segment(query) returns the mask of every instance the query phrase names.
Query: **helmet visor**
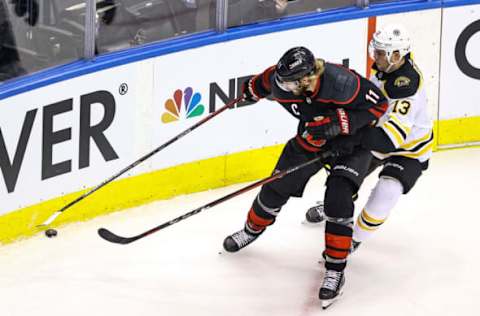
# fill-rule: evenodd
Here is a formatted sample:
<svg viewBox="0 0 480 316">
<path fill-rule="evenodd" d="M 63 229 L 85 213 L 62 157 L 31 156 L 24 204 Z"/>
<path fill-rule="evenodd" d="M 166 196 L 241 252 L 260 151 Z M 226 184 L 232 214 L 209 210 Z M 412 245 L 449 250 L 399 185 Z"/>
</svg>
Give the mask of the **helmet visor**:
<svg viewBox="0 0 480 316">
<path fill-rule="evenodd" d="M 299 89 L 301 85 L 300 80 L 286 81 L 281 79 L 281 78 L 276 72 L 275 74 L 275 80 L 278 86 L 283 90 L 287 92 L 291 92 L 295 91 Z"/>
</svg>

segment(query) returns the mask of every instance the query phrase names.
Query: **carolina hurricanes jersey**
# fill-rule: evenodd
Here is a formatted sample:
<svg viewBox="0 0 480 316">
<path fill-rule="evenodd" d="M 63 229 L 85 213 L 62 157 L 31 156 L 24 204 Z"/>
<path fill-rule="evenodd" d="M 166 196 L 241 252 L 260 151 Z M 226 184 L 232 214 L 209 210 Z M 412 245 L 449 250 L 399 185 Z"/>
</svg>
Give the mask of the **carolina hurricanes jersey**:
<svg viewBox="0 0 480 316">
<path fill-rule="evenodd" d="M 433 122 L 428 112 L 427 103 L 427 98 L 421 73 L 408 53 L 405 63 L 398 69 L 391 73 L 378 72 L 375 66 L 370 80 L 385 93 L 389 101 L 389 106 L 386 112 L 379 120 L 376 126 L 381 128 L 388 136 L 396 148 L 396 150 L 386 154 L 373 151 L 373 155 L 380 159 L 384 159 L 391 156 L 402 156 L 417 159 L 421 162 L 427 161 L 431 156 L 433 144 Z"/>
<path fill-rule="evenodd" d="M 275 66 L 270 67 L 262 73 L 253 77 L 251 81 L 254 94 L 260 98 L 267 97 L 279 103 L 291 114 L 299 120 L 297 140 L 302 147 L 309 151 L 318 151 L 325 141 L 314 141 L 303 138 L 306 122 L 314 122 L 317 118 L 332 115 L 338 109 L 344 110 L 355 124 L 349 127 L 353 132 L 378 120 L 385 112 L 388 106 L 388 101 L 377 86 L 354 71 L 343 66 L 325 62 L 325 69 L 313 92 L 308 92 L 303 95 L 296 95 L 281 88 L 275 80 Z M 318 146 L 315 142 L 319 142 Z"/>
</svg>

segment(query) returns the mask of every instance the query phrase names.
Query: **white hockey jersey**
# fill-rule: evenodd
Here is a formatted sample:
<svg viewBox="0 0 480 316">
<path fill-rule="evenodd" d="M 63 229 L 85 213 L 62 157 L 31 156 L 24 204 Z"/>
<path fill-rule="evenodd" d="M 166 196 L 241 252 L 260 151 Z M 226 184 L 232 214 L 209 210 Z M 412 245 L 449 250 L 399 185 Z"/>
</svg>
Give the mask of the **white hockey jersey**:
<svg viewBox="0 0 480 316">
<path fill-rule="evenodd" d="M 428 160 L 431 156 L 433 145 L 433 122 L 428 111 L 427 104 L 427 98 L 423 83 L 422 75 L 409 55 L 407 55 L 405 64 L 395 71 L 391 73 L 373 72 L 370 80 L 379 87 L 389 99 L 389 107 L 387 111 L 378 121 L 377 126 L 383 129 L 397 149 L 387 154 L 376 152 L 372 152 L 375 157 L 382 159 L 393 156 L 402 156 L 417 159 L 421 162 Z"/>
</svg>

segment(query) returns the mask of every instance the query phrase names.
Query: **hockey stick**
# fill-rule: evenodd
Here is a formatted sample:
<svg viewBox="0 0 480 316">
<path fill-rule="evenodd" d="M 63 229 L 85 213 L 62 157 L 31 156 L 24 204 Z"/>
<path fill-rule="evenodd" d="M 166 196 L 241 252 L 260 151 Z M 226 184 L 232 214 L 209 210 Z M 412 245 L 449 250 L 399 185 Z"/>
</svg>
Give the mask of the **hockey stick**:
<svg viewBox="0 0 480 316">
<path fill-rule="evenodd" d="M 231 101 L 219 109 L 211 113 L 203 119 L 198 122 L 192 126 L 172 138 L 163 144 L 126 167 L 116 174 L 99 184 L 89 191 L 83 194 L 74 200 L 67 204 L 57 211 L 50 216 L 46 221 L 36 227 L 44 227 L 49 225 L 63 212 L 69 208 L 106 185 L 119 177 L 139 164 L 151 157 L 165 148 L 191 132 L 208 121 L 232 106 L 239 102 L 243 100 L 243 96 Z"/>
<path fill-rule="evenodd" d="M 198 208 L 153 228 L 133 237 L 124 237 L 117 235 L 103 227 L 98 230 L 98 234 L 104 239 L 113 243 L 124 244 L 128 244 L 137 240 L 143 238 L 156 232 L 190 217 L 241 194 L 242 194 L 264 184 L 270 183 L 277 179 L 310 165 L 320 160 L 322 160 L 332 156 L 332 152 L 325 152 L 310 160 L 303 163 L 275 173 L 268 177 L 260 180 L 236 191 Z"/>
</svg>

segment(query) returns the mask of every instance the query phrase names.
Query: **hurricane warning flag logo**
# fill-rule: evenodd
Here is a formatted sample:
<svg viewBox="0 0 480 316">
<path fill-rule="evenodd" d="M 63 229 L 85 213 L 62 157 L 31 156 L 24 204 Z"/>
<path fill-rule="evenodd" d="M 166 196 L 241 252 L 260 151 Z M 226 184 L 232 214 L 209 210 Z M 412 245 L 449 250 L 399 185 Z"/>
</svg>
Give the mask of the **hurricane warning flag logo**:
<svg viewBox="0 0 480 316">
<path fill-rule="evenodd" d="M 187 87 L 183 92 L 179 89 L 174 92 L 173 97 L 168 99 L 165 103 L 165 107 L 166 111 L 162 114 L 162 122 L 167 123 L 173 122 L 179 120 L 183 101 L 185 108 L 186 114 L 186 118 L 196 117 L 202 115 L 204 112 L 204 105 L 200 104 L 201 98 L 201 94 L 197 92 L 193 94 L 193 90 L 191 87 Z"/>
</svg>

